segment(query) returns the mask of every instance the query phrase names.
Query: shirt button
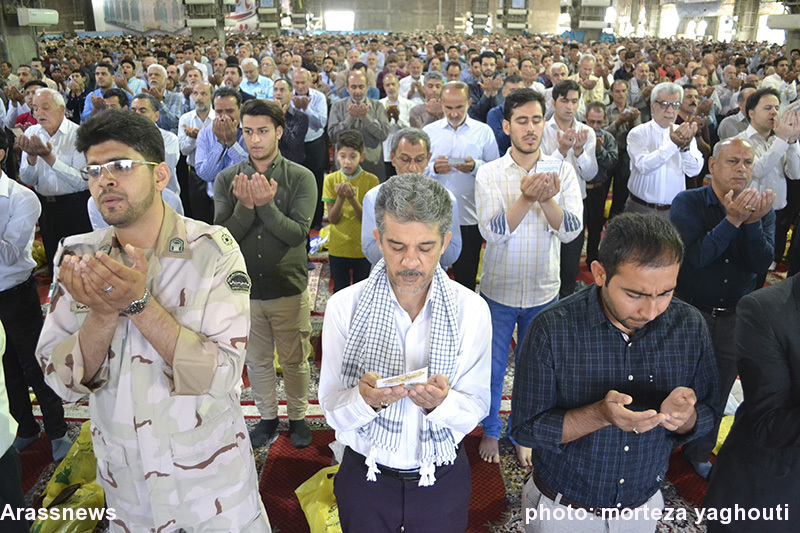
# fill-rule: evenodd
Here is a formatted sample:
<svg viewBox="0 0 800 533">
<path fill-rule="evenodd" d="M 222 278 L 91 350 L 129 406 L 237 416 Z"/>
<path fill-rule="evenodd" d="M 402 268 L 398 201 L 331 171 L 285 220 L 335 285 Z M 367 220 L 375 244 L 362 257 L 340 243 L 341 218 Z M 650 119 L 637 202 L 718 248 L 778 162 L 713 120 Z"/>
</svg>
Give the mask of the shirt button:
<svg viewBox="0 0 800 533">
<path fill-rule="evenodd" d="M 260 234 L 259 236 L 258 234 L 257 239 L 261 239 L 262 238 Z"/>
<path fill-rule="evenodd" d="M 262 255 L 260 254 L 257 255 L 258 258 L 262 258 Z"/>
<path fill-rule="evenodd" d="M 621 503 L 617 503 L 616 506 L 617 508 L 621 508 Z"/>
<path fill-rule="evenodd" d="M 726 264 L 729 263 L 729 259 L 725 259 L 725 262 Z"/>
<path fill-rule="evenodd" d="M 625 446 L 624 449 L 625 452 L 628 452 L 629 450 L 629 446 Z"/>
<path fill-rule="evenodd" d="M 622 479 L 621 480 L 620 478 L 619 483 L 622 484 L 625 482 L 624 478 Z"/>
<path fill-rule="evenodd" d="M 632 342 L 628 342 L 630 343 L 627 343 L 627 347 L 631 347 L 632 346 Z"/>
<path fill-rule="evenodd" d="M 628 378 L 629 381 L 632 381 L 634 379 L 633 375 L 629 375 Z"/>
<path fill-rule="evenodd" d="M 728 281 L 729 280 L 725 279 L 724 278 L 723 283 L 728 283 Z"/>
</svg>

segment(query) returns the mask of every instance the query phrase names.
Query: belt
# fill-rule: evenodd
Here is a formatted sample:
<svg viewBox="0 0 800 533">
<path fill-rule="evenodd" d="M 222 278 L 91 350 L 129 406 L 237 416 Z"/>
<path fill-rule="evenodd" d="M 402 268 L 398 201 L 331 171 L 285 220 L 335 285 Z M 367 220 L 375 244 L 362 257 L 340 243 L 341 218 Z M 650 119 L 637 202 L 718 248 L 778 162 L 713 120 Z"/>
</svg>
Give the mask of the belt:
<svg viewBox="0 0 800 533">
<path fill-rule="evenodd" d="M 630 193 L 631 200 L 639 204 L 658 211 L 665 211 L 670 209 L 671 207 L 670 205 L 650 203 L 645 201 L 642 199 Z"/>
<path fill-rule="evenodd" d="M 691 305 L 704 312 L 709 314 L 715 318 L 722 317 L 731 316 L 735 314 L 736 308 L 732 307 L 722 308 L 705 306 L 697 303 L 692 302 Z"/>
<path fill-rule="evenodd" d="M 30 285 L 35 282 L 35 278 L 31 275 L 27 280 L 21 283 L 3 291 L 0 291 L 0 299 L 4 299 L 15 295 L 29 288 Z"/>
<path fill-rule="evenodd" d="M 421 478 L 419 471 L 419 469 L 404 470 L 391 468 L 380 464 L 376 464 L 382 475 L 404 482 L 418 482 Z M 367 471 L 366 461 L 366 457 L 347 446 L 345 449 L 345 454 L 350 456 L 364 471 Z M 457 449 L 457 454 L 461 453 L 462 447 L 460 442 Z"/>
<path fill-rule="evenodd" d="M 613 517 L 623 509 L 634 509 L 643 505 L 646 501 L 630 506 L 621 506 L 618 508 L 611 508 L 593 507 L 568 499 L 562 495 L 558 503 L 576 509 L 582 509 L 596 516 L 600 517 L 604 517 L 604 510 L 606 516 Z M 533 482 L 542 495 L 555 502 L 559 493 L 547 485 L 541 477 L 534 471 L 532 475 Z"/>
<path fill-rule="evenodd" d="M 90 194 L 88 190 L 78 192 L 69 194 L 53 196 L 49 196 L 39 195 L 42 200 L 47 203 L 55 203 L 70 200 L 77 199 L 80 197 L 84 197 L 88 194 Z"/>
</svg>

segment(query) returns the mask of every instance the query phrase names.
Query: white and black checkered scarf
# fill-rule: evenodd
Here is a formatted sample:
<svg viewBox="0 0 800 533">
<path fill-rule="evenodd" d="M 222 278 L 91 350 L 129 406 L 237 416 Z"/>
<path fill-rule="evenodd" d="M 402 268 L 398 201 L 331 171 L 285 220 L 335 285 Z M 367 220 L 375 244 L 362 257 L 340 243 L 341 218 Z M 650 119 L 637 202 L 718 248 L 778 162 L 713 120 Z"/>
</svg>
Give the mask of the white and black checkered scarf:
<svg viewBox="0 0 800 533">
<path fill-rule="evenodd" d="M 372 270 L 354 313 L 343 355 L 342 378 L 347 387 L 356 387 L 365 372 L 376 372 L 383 378 L 406 373 L 405 363 L 395 327 L 394 305 L 385 263 L 382 258 Z M 459 337 L 457 317 L 458 313 L 455 293 L 445 272 L 437 266 L 430 288 L 431 326 L 428 375 L 443 374 L 452 382 L 457 360 Z M 398 401 L 381 410 L 376 419 L 358 429 L 358 435 L 370 443 L 371 448 L 367 456 L 368 480 L 375 481 L 378 470 L 375 460 L 377 448 L 398 452 L 404 425 L 402 401 Z M 423 418 L 421 424 L 419 456 L 420 470 L 420 486 L 431 486 L 435 480 L 435 466 L 453 463 L 456 458 L 456 444 L 450 430 L 436 425 Z M 424 417 L 420 409 L 417 416 Z"/>
</svg>

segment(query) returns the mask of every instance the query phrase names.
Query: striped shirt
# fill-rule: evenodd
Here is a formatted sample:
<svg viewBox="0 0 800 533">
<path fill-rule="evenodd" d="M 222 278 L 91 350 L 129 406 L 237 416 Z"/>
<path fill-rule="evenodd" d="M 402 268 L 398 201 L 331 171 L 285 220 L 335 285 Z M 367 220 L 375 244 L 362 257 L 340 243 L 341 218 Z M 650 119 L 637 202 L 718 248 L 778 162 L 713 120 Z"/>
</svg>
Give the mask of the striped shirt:
<svg viewBox="0 0 800 533">
<path fill-rule="evenodd" d="M 575 171 L 569 163 L 562 163 L 560 172 L 561 190 L 554 198 L 564 213 L 563 221 L 558 231 L 550 227 L 539 204 L 535 203 L 514 232 L 509 231 L 506 213 L 520 195 L 520 184 L 527 172 L 513 161 L 510 149 L 503 157 L 480 166 L 476 179 L 476 205 L 479 229 L 486 242 L 481 282 L 481 292 L 490 299 L 511 307 L 530 308 L 552 301 L 557 296 L 560 286 L 560 243 L 572 242 L 582 229 L 583 207 L 580 189 Z M 539 160 L 559 160 L 554 157 L 541 154 Z"/>
</svg>

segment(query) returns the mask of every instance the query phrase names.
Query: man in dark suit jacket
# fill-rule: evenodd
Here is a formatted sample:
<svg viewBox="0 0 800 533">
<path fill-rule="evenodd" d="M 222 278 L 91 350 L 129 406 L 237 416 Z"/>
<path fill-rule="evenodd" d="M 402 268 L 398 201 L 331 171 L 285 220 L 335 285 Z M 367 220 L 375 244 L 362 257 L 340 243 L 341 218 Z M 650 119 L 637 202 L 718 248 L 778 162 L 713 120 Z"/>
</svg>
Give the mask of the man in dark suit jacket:
<svg viewBox="0 0 800 533">
<path fill-rule="evenodd" d="M 800 305 L 800 277 L 794 276 L 777 285 L 758 290 L 742 298 L 737 307 L 738 325 L 735 336 L 738 354 L 738 368 L 744 391 L 744 401 L 737 411 L 733 426 L 717 458 L 704 504 L 707 518 L 712 510 L 744 508 L 744 513 L 731 513 L 729 524 L 722 524 L 724 517 L 718 514 L 717 521 L 708 521 L 708 532 L 779 533 L 797 532 L 797 519 L 788 520 L 789 507 L 796 507 L 800 490 L 800 379 Z M 747 514 L 747 510 L 758 508 L 761 520 L 752 520 Z"/>
</svg>

